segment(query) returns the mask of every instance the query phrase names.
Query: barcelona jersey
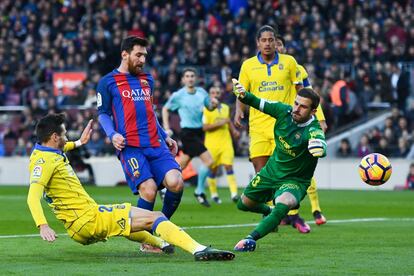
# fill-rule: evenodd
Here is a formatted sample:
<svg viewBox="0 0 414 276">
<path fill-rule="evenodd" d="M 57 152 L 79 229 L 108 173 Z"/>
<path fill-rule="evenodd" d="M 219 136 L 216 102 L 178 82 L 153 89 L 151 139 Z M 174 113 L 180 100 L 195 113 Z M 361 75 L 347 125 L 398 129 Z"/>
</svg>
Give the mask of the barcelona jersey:
<svg viewBox="0 0 414 276">
<path fill-rule="evenodd" d="M 97 88 L 97 105 L 99 114 L 106 114 L 113 117 L 115 131 L 125 137 L 127 146 L 140 147 L 159 147 L 161 138 L 163 139 L 162 130 L 159 125 L 153 108 L 152 99 L 154 83 L 152 76 L 148 73 L 141 73 L 137 75 L 132 75 L 128 73 L 122 73 L 117 70 L 113 70 L 102 78 L 99 82 Z"/>
</svg>

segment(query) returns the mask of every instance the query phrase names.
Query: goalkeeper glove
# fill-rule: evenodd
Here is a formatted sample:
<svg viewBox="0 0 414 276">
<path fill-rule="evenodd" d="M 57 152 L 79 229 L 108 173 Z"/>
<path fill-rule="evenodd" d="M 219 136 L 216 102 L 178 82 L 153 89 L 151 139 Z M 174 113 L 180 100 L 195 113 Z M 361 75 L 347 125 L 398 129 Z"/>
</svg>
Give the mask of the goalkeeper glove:
<svg viewBox="0 0 414 276">
<path fill-rule="evenodd" d="M 237 79 L 233 78 L 232 80 L 233 84 L 233 92 L 236 96 L 237 98 L 241 98 L 241 99 L 245 97 L 246 93 L 246 92 L 245 88 L 241 85 Z"/>
<path fill-rule="evenodd" d="M 325 156 L 326 143 L 323 140 L 319 139 L 310 139 L 308 142 L 308 150 L 311 155 L 315 157 L 321 157 Z"/>
</svg>

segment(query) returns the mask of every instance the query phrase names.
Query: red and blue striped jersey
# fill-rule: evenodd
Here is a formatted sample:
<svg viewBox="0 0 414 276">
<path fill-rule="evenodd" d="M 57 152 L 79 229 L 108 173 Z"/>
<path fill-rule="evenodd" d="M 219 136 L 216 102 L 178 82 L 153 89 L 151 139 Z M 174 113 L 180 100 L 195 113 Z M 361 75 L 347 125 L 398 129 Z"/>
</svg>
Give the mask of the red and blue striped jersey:
<svg viewBox="0 0 414 276">
<path fill-rule="evenodd" d="M 166 137 L 165 131 L 160 126 L 157 119 L 152 105 L 153 87 L 154 81 L 152 76 L 148 73 L 141 73 L 135 76 L 128 73 L 122 73 L 115 69 L 103 77 L 99 82 L 97 88 L 97 106 L 99 115 L 105 115 L 112 116 L 114 131 L 113 133 L 108 133 L 107 129 L 100 119 L 101 123 L 104 128 L 107 135 L 111 138 L 115 132 L 119 133 L 126 138 L 126 145 L 136 147 L 156 147 L 160 146 L 161 139 Z"/>
</svg>

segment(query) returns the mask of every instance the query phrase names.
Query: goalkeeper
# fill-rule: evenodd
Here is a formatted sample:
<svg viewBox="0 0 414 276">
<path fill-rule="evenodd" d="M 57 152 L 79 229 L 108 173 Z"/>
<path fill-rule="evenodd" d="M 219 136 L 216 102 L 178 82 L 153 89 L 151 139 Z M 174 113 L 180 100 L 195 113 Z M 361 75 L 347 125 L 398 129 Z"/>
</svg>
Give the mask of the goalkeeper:
<svg viewBox="0 0 414 276">
<path fill-rule="evenodd" d="M 326 155 L 326 145 L 324 133 L 314 115 L 319 104 L 320 99 L 318 94 L 309 88 L 303 88 L 299 90 L 292 106 L 276 102 L 272 102 L 261 99 L 248 92 L 244 88 L 237 80 L 232 79 L 235 87 L 234 92 L 241 102 L 277 119 L 274 128 L 274 134 L 276 146 L 271 157 L 266 164 L 249 183 L 237 204 L 238 209 L 264 214 L 265 216 L 255 229 L 245 238 L 238 242 L 235 247 L 235 251 L 254 251 L 256 246 L 256 240 L 260 239 L 276 228 L 284 216 L 292 209 L 297 208 L 306 194 L 315 170 L 318 159 Z M 265 203 L 273 199 L 276 207 L 272 208 Z"/>
</svg>

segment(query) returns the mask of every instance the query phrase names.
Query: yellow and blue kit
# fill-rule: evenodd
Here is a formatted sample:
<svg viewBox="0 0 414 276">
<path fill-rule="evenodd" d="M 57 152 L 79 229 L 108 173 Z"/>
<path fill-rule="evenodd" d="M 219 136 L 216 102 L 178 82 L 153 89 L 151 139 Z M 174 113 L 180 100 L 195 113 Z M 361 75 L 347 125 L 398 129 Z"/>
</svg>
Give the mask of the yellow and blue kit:
<svg viewBox="0 0 414 276">
<path fill-rule="evenodd" d="M 40 202 L 42 195 L 55 214 L 58 219 L 62 221 L 70 237 L 83 244 L 87 244 L 106 239 L 111 236 L 129 236 L 130 232 L 130 221 L 129 217 L 130 207 L 130 203 L 110 205 L 98 205 L 87 193 L 84 189 L 70 164 L 64 152 L 71 150 L 75 148 L 75 142 L 67 142 L 63 151 L 38 144 L 37 143 L 30 157 L 30 163 L 29 167 L 30 175 L 30 187 L 27 201 L 34 220 L 38 227 L 43 224 L 47 224 Z"/>
<path fill-rule="evenodd" d="M 205 145 L 211 154 L 214 161 L 213 167 L 217 167 L 219 165 L 232 165 L 234 158 L 234 152 L 232 140 L 228 123 L 218 128 L 210 131 L 205 131 Z M 203 124 L 213 124 L 217 121 L 230 118 L 230 109 L 228 105 L 221 103 L 218 107 L 211 111 L 204 107 L 203 116 Z"/>
<path fill-rule="evenodd" d="M 242 65 L 239 77 L 239 81 L 249 92 L 258 97 L 269 101 L 280 102 L 292 105 L 296 97 L 296 84 L 304 84 L 304 79 L 308 82 L 307 86 L 310 85 L 307 79 L 307 74 L 303 67 L 299 66 L 293 56 L 277 53 L 273 61 L 269 64 L 265 63 L 260 52 L 257 55 L 244 61 Z M 270 156 L 275 146 L 274 141 L 273 128 L 275 124 L 276 120 L 268 115 L 250 107 L 249 116 L 250 148 L 250 158 L 262 156 Z M 319 106 L 316 116 L 320 121 L 321 111 Z"/>
</svg>

